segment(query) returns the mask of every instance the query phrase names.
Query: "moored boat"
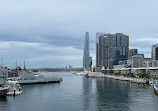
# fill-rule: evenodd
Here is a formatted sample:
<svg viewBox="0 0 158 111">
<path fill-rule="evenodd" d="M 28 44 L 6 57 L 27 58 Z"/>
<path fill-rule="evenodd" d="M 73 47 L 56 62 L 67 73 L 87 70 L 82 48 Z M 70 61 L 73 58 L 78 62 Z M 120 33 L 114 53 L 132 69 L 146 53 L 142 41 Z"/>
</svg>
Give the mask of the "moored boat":
<svg viewBox="0 0 158 111">
<path fill-rule="evenodd" d="M 158 96 L 158 86 L 154 86 L 154 91 Z"/>
<path fill-rule="evenodd" d="M 6 96 L 8 91 L 8 88 L 10 87 L 0 87 L 0 96 Z"/>
<path fill-rule="evenodd" d="M 80 72 L 76 72 L 72 74 L 81 75 L 86 75 L 92 72 L 88 71 L 82 71 Z"/>
<path fill-rule="evenodd" d="M 14 95 L 15 96 L 20 95 L 24 92 L 20 90 L 22 89 L 21 88 L 20 85 L 17 80 L 8 80 L 8 83 L 9 89 L 7 93 L 7 95 L 13 96 Z"/>
<path fill-rule="evenodd" d="M 56 82 L 54 83 L 59 82 L 63 81 L 62 80 L 62 78 L 54 76 L 45 78 L 44 75 L 35 73 L 29 70 L 25 69 L 21 69 L 21 67 L 17 67 L 16 69 L 10 69 L 10 70 L 6 68 L 1 68 L 0 71 L 0 84 L 3 85 L 7 82 L 6 79 L 3 78 L 12 78 L 10 79 L 15 78 L 17 78 L 18 83 L 21 84 L 28 84 L 43 83 L 49 83 Z"/>
<path fill-rule="evenodd" d="M 19 84 L 29 84 L 44 83 L 51 83 L 55 82 L 53 83 L 61 82 L 62 80 L 62 78 L 54 76 L 49 77 L 45 78 L 47 77 L 43 77 L 45 76 L 41 74 L 36 74 L 32 72 L 24 71 L 19 71 L 18 75 L 19 73 L 19 81 L 18 79 Z"/>
</svg>

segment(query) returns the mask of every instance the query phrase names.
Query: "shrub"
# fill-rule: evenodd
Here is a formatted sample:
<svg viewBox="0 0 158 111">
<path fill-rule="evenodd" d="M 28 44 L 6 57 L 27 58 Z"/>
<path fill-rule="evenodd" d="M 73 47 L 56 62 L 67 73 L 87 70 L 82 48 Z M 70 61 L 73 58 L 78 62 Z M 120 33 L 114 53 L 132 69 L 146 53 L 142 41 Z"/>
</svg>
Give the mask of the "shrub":
<svg viewBox="0 0 158 111">
<path fill-rule="evenodd" d="M 135 75 L 139 76 L 137 77 L 144 78 L 150 78 L 150 76 L 145 73 L 139 73 Z"/>
<path fill-rule="evenodd" d="M 115 75 L 120 75 L 120 73 L 118 72 L 116 73 L 113 74 Z"/>
<path fill-rule="evenodd" d="M 114 71 L 111 69 L 110 71 L 109 69 L 109 74 L 113 74 Z"/>
<path fill-rule="evenodd" d="M 123 76 L 131 77 L 135 77 L 133 73 L 125 73 L 127 74 L 123 74 Z"/>
</svg>

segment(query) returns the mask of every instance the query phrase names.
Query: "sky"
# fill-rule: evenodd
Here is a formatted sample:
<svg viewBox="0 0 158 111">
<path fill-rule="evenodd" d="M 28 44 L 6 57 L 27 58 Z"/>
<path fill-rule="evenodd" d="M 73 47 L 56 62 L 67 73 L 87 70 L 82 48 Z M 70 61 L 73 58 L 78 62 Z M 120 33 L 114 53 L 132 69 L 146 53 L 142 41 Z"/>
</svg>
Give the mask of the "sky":
<svg viewBox="0 0 158 111">
<path fill-rule="evenodd" d="M 138 53 L 144 53 L 146 58 L 151 56 L 151 46 L 158 43 L 158 6 L 157 8 L 158 0 L 77 0 L 11 0 L 0 0 L 0 51 L 1 63 L 2 64 L 9 67 L 14 67 L 17 60 L 18 65 L 23 66 L 23 62 L 25 61 L 28 67 L 63 67 L 67 65 L 71 65 L 75 67 L 82 67 L 84 40 L 86 31 L 90 32 L 90 53 L 93 58 L 93 65 L 95 65 L 95 52 L 96 48 L 95 44 L 96 40 L 96 32 L 115 33 L 123 33 L 130 36 L 130 48 L 138 48 Z"/>
</svg>

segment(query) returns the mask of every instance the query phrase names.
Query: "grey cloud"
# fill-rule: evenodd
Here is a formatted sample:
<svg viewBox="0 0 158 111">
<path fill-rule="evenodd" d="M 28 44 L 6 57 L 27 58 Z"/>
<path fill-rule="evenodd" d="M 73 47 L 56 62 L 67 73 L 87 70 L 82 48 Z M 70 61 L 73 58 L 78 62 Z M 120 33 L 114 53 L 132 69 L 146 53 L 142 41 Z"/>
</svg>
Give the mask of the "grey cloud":
<svg viewBox="0 0 158 111">
<path fill-rule="evenodd" d="M 64 47 L 53 45 L 41 43 L 20 42 L 12 41 L 2 42 L 1 40 L 0 49 L 0 55 L 3 57 L 6 64 L 7 65 L 12 66 L 15 62 L 16 59 L 22 62 L 22 61 L 26 60 L 28 63 L 32 64 L 32 62 L 36 62 L 35 63 L 33 63 L 38 65 L 39 62 L 42 65 L 51 64 L 49 65 L 54 66 L 59 63 L 56 62 L 63 62 L 63 66 L 67 64 L 70 64 L 77 67 L 77 66 L 79 67 L 81 63 L 82 59 L 82 50 L 75 48 L 72 46 L 68 46 Z M 32 67 L 34 67 L 33 65 Z M 75 61 L 77 62 L 74 62 Z"/>
<path fill-rule="evenodd" d="M 150 54 L 151 45 L 156 43 L 157 35 L 158 23 L 157 19 L 158 17 L 157 8 L 158 0 L 147 1 L 149 0 L 118 0 L 99 0 L 101 1 L 93 0 L 82 0 L 78 1 L 70 0 L 25 0 L 21 1 L 17 0 L 0 0 L 0 40 L 6 42 L 12 41 L 16 42 L 37 43 L 47 44 L 47 46 L 54 45 L 54 47 L 70 47 L 70 46 L 82 52 L 85 32 L 88 31 L 90 32 L 91 49 L 91 54 L 95 59 L 95 38 L 96 32 L 101 32 L 114 33 L 121 32 L 126 34 L 130 36 L 130 47 L 140 48 L 141 53 Z M 2 56 L 6 54 L 12 58 L 10 55 L 17 56 L 15 57 L 20 58 L 20 54 L 24 52 L 24 57 L 31 56 L 26 52 L 22 50 L 27 49 L 22 46 L 25 49 L 19 48 L 10 50 L 11 52 L 9 53 L 4 50 L 0 51 L 1 55 Z M 32 54 L 30 60 L 35 57 L 36 54 L 45 56 L 46 51 L 49 54 L 49 51 L 42 50 L 36 49 L 30 50 Z M 61 53 L 59 51 L 55 54 L 51 54 L 46 57 L 52 59 L 48 56 L 55 56 Z M 14 55 L 15 50 L 19 50 L 15 53 L 19 53 Z M 62 64 L 62 62 L 57 62 L 58 65 Z M 43 64 L 47 64 L 45 59 L 45 63 L 42 61 Z M 143 50 L 144 47 L 149 50 Z M 154 40 L 149 40 L 152 38 Z M 78 62 L 77 64 L 83 61 Z M 82 56 L 82 54 L 79 55 Z"/>
</svg>

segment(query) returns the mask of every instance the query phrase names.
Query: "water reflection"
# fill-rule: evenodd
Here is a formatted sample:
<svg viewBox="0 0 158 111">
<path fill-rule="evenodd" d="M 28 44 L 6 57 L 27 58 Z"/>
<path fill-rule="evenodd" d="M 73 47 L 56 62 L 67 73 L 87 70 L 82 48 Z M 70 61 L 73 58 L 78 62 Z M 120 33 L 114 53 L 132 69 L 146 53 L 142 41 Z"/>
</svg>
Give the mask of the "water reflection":
<svg viewBox="0 0 158 111">
<path fill-rule="evenodd" d="M 70 73 L 59 72 L 61 77 L 63 77 L 63 81 L 59 84 L 53 84 L 55 83 L 49 84 L 23 85 L 21 87 L 24 92 L 22 95 L 14 97 L 8 96 L 6 97 L 8 98 L 0 98 L 0 111 L 123 111 L 158 111 L 158 96 L 155 95 L 151 86 L 132 83 L 125 81 L 120 81 L 111 79 L 101 78 L 87 78 L 84 76 L 77 76 Z"/>
<path fill-rule="evenodd" d="M 7 97 L 6 96 L 2 97 L 4 96 L 0 97 L 0 103 L 3 102 L 7 102 Z"/>
<path fill-rule="evenodd" d="M 0 97 L 0 109 L 4 111 L 8 111 L 9 106 L 7 97 Z"/>
<path fill-rule="evenodd" d="M 87 78 L 83 76 L 83 110 L 90 110 L 90 106 L 91 104 L 90 105 L 91 100 L 92 88 L 92 79 L 88 78 Z"/>
<path fill-rule="evenodd" d="M 97 103 L 96 104 L 97 110 L 108 110 L 106 111 L 113 110 L 129 110 L 128 106 L 129 100 L 128 96 L 129 84 L 121 81 L 114 80 L 103 78 L 100 78 L 96 79 L 97 96 L 96 101 Z"/>
</svg>

